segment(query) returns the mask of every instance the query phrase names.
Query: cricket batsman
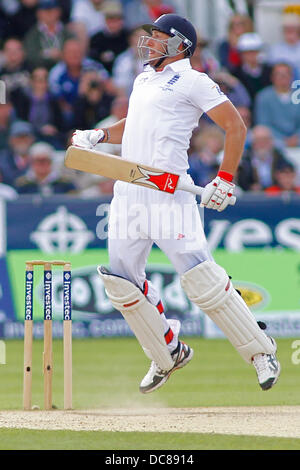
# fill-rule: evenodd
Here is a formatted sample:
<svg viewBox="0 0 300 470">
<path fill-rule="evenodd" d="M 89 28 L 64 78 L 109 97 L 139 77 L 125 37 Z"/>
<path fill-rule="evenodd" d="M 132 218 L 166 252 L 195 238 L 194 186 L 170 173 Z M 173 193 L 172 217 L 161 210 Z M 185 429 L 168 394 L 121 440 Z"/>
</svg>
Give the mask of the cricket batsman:
<svg viewBox="0 0 300 470">
<path fill-rule="evenodd" d="M 193 350 L 179 339 L 180 321 L 166 318 L 159 293 L 153 284 L 146 279 L 145 270 L 147 258 L 154 243 L 166 254 L 180 277 L 182 287 L 187 297 L 212 319 L 244 360 L 255 367 L 260 387 L 264 390 L 270 389 L 277 381 L 280 373 L 280 365 L 276 357 L 277 343 L 261 329 L 241 296 L 234 288 L 226 271 L 214 261 L 206 240 L 195 197 L 190 193 L 178 190 L 173 195 L 120 181 L 114 185 L 114 196 L 111 203 L 108 235 L 109 271 L 99 265 L 98 271 L 113 306 L 122 313 L 151 363 L 149 370 L 140 383 L 140 391 L 146 394 L 162 386 L 174 371 L 187 365 L 193 357 Z M 72 143 L 77 146 L 92 149 L 99 143 L 122 144 L 122 158 L 177 174 L 187 181 L 192 181 L 188 173 L 188 151 L 193 129 L 197 127 L 200 117 L 204 113 L 225 132 L 224 156 L 216 177 L 205 187 L 201 200 L 201 206 L 211 210 L 222 211 L 226 209 L 234 192 L 235 186 L 232 181 L 242 155 L 246 132 L 245 126 L 236 108 L 207 75 L 191 69 L 190 58 L 196 49 L 197 35 L 192 24 L 184 18 L 174 14 L 164 14 L 152 24 L 142 25 L 147 35 L 141 36 L 138 46 L 139 54 L 145 65 L 144 71 L 136 78 L 130 99 L 127 117 L 106 129 L 78 130 L 74 133 Z M 143 207 L 143 219 L 138 231 L 120 237 L 120 228 L 131 223 L 132 207 Z M 156 212 L 163 207 L 163 217 L 157 221 Z M 188 210 L 189 217 L 182 217 L 183 212 Z"/>
</svg>

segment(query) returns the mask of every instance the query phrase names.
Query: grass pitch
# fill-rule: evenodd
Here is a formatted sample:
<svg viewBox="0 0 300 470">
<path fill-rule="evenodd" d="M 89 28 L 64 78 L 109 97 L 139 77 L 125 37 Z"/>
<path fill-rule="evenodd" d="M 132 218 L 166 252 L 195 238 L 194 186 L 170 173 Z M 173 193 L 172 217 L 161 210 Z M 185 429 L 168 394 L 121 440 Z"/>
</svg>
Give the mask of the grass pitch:
<svg viewBox="0 0 300 470">
<path fill-rule="evenodd" d="M 134 338 L 73 340 L 73 405 L 75 409 L 94 409 L 130 407 L 172 407 L 176 408 L 193 407 L 294 405 L 300 405 L 299 385 L 300 385 L 299 365 L 294 364 L 292 360 L 292 347 L 293 339 L 278 339 L 278 354 L 282 367 L 282 373 L 278 384 L 268 392 L 261 391 L 257 382 L 254 368 L 244 363 L 226 340 L 210 340 L 192 337 L 184 339 L 194 348 L 195 354 L 194 359 L 186 368 L 173 374 L 165 386 L 150 395 L 141 395 L 138 390 L 139 383 L 148 368 L 148 362 Z M 0 449 L 121 449 L 133 450 L 178 449 L 182 450 L 191 449 L 300 449 L 300 439 L 189 433 L 110 432 L 90 431 L 37 431 L 22 429 L 1 429 L 1 411 L 0 413 Z M 23 341 L 6 341 L 6 365 L 0 365 L 0 410 L 22 410 L 23 364 Z M 63 408 L 63 380 L 62 341 L 54 340 L 54 351 L 53 402 L 58 409 Z M 33 383 L 33 404 L 43 407 L 42 341 L 34 340 Z"/>
</svg>

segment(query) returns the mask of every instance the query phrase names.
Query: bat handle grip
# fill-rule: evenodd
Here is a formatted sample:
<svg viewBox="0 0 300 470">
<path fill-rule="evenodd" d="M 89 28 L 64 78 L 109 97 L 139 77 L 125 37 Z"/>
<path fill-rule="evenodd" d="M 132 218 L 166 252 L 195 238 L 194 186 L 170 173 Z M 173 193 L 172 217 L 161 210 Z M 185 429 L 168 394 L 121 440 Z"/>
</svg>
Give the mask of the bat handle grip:
<svg viewBox="0 0 300 470">
<path fill-rule="evenodd" d="M 188 183 L 186 183 L 182 182 L 179 178 L 179 181 L 177 185 L 177 190 L 182 190 L 193 193 L 193 194 L 201 196 L 204 190 L 204 188 L 203 187 Z M 231 196 L 229 203 L 229 205 L 235 205 L 236 201 L 236 197 L 235 196 Z"/>
</svg>

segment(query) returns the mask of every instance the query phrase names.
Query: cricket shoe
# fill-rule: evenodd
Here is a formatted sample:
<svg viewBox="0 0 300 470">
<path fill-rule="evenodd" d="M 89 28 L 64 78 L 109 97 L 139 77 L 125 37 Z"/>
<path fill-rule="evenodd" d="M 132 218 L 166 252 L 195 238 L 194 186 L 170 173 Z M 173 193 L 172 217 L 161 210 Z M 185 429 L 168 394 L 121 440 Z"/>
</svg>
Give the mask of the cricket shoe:
<svg viewBox="0 0 300 470">
<path fill-rule="evenodd" d="M 192 359 L 194 353 L 192 349 L 186 344 L 180 341 L 179 341 L 176 349 L 171 355 L 174 361 L 174 366 L 169 370 L 162 370 L 153 360 L 151 363 L 150 368 L 148 372 L 140 384 L 140 389 L 141 393 L 149 393 L 159 388 L 167 381 L 170 376 L 174 371 L 183 367 Z"/>
<path fill-rule="evenodd" d="M 280 364 L 276 357 L 276 353 L 277 347 L 275 340 L 270 336 L 271 343 L 272 342 L 276 349 L 274 354 L 257 354 L 253 357 L 252 362 L 256 370 L 257 375 L 260 387 L 264 390 L 268 390 L 274 386 L 278 379 L 280 374 Z"/>
</svg>

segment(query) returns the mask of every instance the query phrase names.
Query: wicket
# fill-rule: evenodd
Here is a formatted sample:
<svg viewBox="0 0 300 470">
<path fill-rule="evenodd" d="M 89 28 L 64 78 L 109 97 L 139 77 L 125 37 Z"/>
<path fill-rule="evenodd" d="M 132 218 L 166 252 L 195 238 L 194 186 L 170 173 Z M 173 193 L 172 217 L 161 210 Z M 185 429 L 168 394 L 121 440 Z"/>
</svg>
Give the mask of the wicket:
<svg viewBox="0 0 300 470">
<path fill-rule="evenodd" d="M 26 262 L 25 297 L 24 347 L 24 375 L 23 406 L 24 410 L 31 410 L 32 388 L 32 357 L 33 335 L 33 290 L 34 266 L 44 266 L 44 345 L 43 362 L 44 384 L 44 407 L 46 411 L 52 409 L 52 383 L 53 365 L 52 342 L 52 266 L 63 266 L 63 337 L 64 359 L 64 409 L 72 409 L 72 326 L 71 303 L 71 263 L 64 261 L 47 261 L 35 260 Z"/>
</svg>

